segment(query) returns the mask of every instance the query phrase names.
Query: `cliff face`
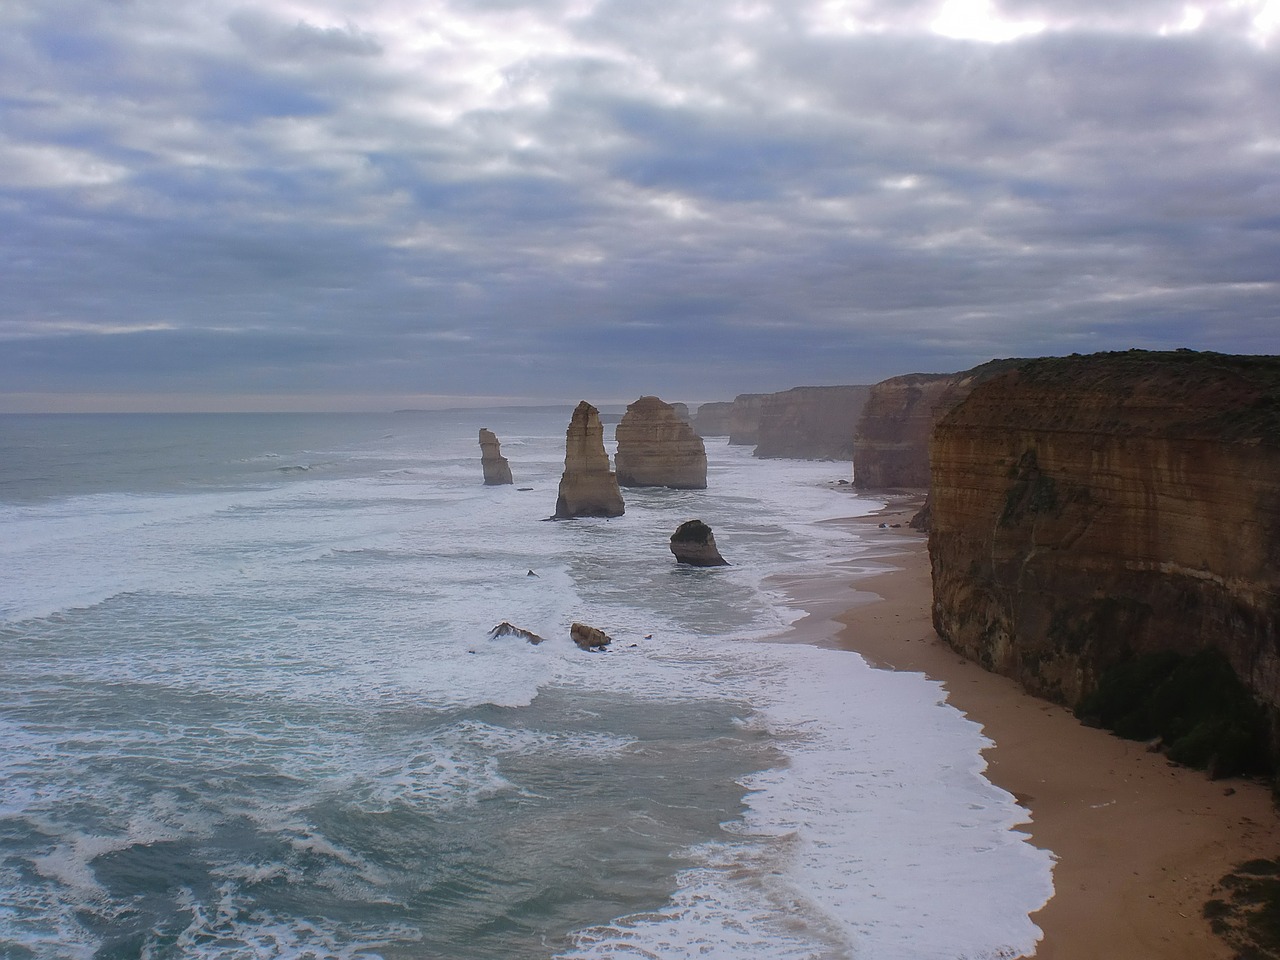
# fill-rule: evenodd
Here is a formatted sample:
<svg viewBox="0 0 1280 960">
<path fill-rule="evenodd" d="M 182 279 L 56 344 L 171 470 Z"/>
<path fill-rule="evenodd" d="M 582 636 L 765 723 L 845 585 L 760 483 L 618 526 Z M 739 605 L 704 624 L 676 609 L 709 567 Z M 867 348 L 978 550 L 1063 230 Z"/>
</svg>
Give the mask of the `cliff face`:
<svg viewBox="0 0 1280 960">
<path fill-rule="evenodd" d="M 940 636 L 961 653 L 1049 698 L 1073 706 L 1110 669 L 1141 655 L 1219 650 L 1259 701 L 1280 707 L 1280 358 L 1133 352 L 1031 361 L 979 385 L 939 422 L 933 435 L 930 551 L 934 592 L 934 623 Z"/>
<path fill-rule="evenodd" d="M 761 402 L 759 424 L 755 456 L 762 458 L 785 458 L 851 460 L 853 456 L 853 440 L 856 427 L 871 388 L 860 386 L 799 387 L 764 396 Z"/>
<path fill-rule="evenodd" d="M 508 461 L 500 452 L 500 444 L 496 436 L 492 431 L 482 428 L 479 432 L 479 443 L 482 453 L 482 471 L 485 485 L 506 485 L 514 483 Z"/>
<path fill-rule="evenodd" d="M 707 460 L 703 442 L 673 406 L 656 397 L 645 396 L 630 404 L 616 429 L 617 451 L 615 460 L 618 484 L 630 487 L 668 487 L 682 489 L 706 489 Z"/>
<path fill-rule="evenodd" d="M 732 403 L 729 418 L 729 445 L 754 445 L 757 441 L 759 426 L 761 404 L 765 394 L 739 394 Z"/>
<path fill-rule="evenodd" d="M 710 402 L 699 405 L 694 416 L 694 424 L 695 432 L 701 437 L 726 436 L 730 435 L 730 425 L 733 406 L 733 402 Z"/>
<path fill-rule="evenodd" d="M 953 374 L 911 374 L 892 378 L 873 385 L 855 432 L 853 478 L 855 487 L 860 490 L 895 488 L 928 488 L 930 480 L 929 444 L 933 429 L 938 420 L 969 394 L 976 385 L 1024 362 L 1020 360 L 995 360 L 969 370 Z"/>
<path fill-rule="evenodd" d="M 624 514 L 624 504 L 615 474 L 611 471 L 608 457 L 603 445 L 603 429 L 597 409 L 583 400 L 575 410 L 566 432 L 566 457 L 554 517 L 560 519 L 583 517 L 614 517 Z"/>
</svg>

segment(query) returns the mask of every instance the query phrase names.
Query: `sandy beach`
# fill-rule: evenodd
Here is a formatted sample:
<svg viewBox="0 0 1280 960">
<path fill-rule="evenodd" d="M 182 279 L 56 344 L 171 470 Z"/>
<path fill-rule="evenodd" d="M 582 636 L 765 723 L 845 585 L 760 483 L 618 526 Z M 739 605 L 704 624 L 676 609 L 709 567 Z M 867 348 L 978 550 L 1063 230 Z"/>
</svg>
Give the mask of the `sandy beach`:
<svg viewBox="0 0 1280 960">
<path fill-rule="evenodd" d="M 1211 781 L 1202 772 L 1176 766 L 1143 745 L 1083 726 L 1065 709 L 1029 695 L 1013 682 L 960 657 L 937 638 L 930 619 L 931 587 L 925 536 L 906 528 L 917 502 L 900 499 L 875 516 L 836 522 L 853 524 L 872 548 L 848 563 L 849 579 L 840 584 L 791 584 L 811 614 L 797 626 L 796 638 L 850 648 L 878 667 L 921 672 L 945 685 L 950 702 L 979 724 L 995 745 L 985 752 L 990 780 L 1012 793 L 1031 813 L 1025 829 L 1035 844 L 1055 854 L 1054 897 L 1032 918 L 1045 934 L 1034 956 L 1043 960 L 1230 960 L 1235 952 L 1211 931 L 1201 911 L 1218 881 L 1243 860 L 1280 855 L 1280 823 L 1267 786 L 1239 779 Z"/>
</svg>

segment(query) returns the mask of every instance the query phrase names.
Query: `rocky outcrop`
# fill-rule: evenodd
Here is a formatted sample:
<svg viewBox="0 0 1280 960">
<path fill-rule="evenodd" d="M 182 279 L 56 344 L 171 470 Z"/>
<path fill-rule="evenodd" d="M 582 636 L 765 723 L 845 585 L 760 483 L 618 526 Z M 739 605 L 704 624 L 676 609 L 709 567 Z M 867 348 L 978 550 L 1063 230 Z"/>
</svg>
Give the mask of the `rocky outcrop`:
<svg viewBox="0 0 1280 960">
<path fill-rule="evenodd" d="M 755 445 L 758 437 L 761 404 L 765 394 L 739 394 L 732 403 L 729 418 L 729 445 Z"/>
<path fill-rule="evenodd" d="M 570 635 L 572 640 L 579 648 L 589 651 L 598 651 L 611 644 L 612 640 L 604 631 L 575 621 L 571 626 Z"/>
<path fill-rule="evenodd" d="M 489 639 L 498 639 L 510 636 L 525 640 L 532 645 L 537 645 L 544 642 L 544 638 L 528 630 L 516 626 L 506 621 L 502 621 L 489 632 Z"/>
<path fill-rule="evenodd" d="M 682 523 L 670 538 L 670 549 L 678 562 L 690 565 L 703 567 L 728 565 L 718 550 L 711 528 L 700 520 L 694 519 Z"/>
<path fill-rule="evenodd" d="M 693 423 L 695 431 L 700 437 L 712 437 L 729 436 L 732 410 L 734 406 L 732 402 L 710 402 L 699 405 L 694 416 Z"/>
<path fill-rule="evenodd" d="M 565 466 L 560 483 L 554 519 L 566 519 L 582 517 L 614 517 L 622 515 L 625 509 L 619 486 L 603 444 L 603 429 L 597 409 L 583 400 L 575 410 L 566 432 L 566 449 Z"/>
<path fill-rule="evenodd" d="M 870 386 L 846 386 L 800 387 L 764 396 L 761 401 L 757 443 L 754 455 L 760 458 L 782 458 L 852 460 L 853 454 L 853 438 L 858 421 L 870 393 Z"/>
<path fill-rule="evenodd" d="M 616 429 L 617 449 L 615 460 L 617 480 L 622 487 L 667 487 L 681 489 L 706 489 L 707 459 L 703 442 L 672 406 L 653 396 L 643 396 L 630 405 Z"/>
<path fill-rule="evenodd" d="M 1048 698 L 1073 706 L 1098 688 L 1101 680 L 1149 655 L 1197 657 L 1207 648 L 1220 653 L 1275 721 L 1280 700 L 1280 357 L 1132 352 L 1030 361 L 982 383 L 937 423 L 932 442 L 931 527 L 929 542 L 934 594 L 933 619 L 939 635 L 962 654 Z"/>
<path fill-rule="evenodd" d="M 514 483 L 508 460 L 500 453 L 500 444 L 495 434 L 487 429 L 481 428 L 479 432 L 479 443 L 482 453 L 482 468 L 485 485 L 505 485 Z"/>
<path fill-rule="evenodd" d="M 934 427 L 938 420 L 969 394 L 976 385 L 1023 362 L 1019 360 L 996 360 L 963 372 L 951 374 L 909 374 L 888 379 L 872 386 L 854 434 L 853 481 L 859 491 L 929 487 L 929 442 Z"/>
</svg>

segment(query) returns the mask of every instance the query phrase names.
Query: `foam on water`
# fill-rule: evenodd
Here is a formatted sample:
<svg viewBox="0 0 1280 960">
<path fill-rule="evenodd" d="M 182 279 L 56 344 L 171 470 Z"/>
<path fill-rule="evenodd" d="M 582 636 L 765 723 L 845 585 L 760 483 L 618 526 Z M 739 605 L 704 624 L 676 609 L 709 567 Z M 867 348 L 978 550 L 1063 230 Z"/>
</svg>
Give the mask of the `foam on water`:
<svg viewBox="0 0 1280 960">
<path fill-rule="evenodd" d="M 498 417 L 340 421 L 341 442 L 325 445 L 322 424 L 305 419 L 306 445 L 290 445 L 285 423 L 216 424 L 222 473 L 201 479 L 187 456 L 149 493 L 70 480 L 65 498 L 26 493 L 0 505 L 0 560 L 20 575 L 0 580 L 0 952 L 26 957 L 491 957 L 995 958 L 1031 947 L 1037 932 L 1027 917 L 1050 893 L 1050 860 L 1012 829 L 1026 814 L 982 777 L 982 735 L 923 677 L 872 670 L 852 653 L 766 642 L 804 613 L 771 586 L 776 575 L 824 578 L 861 549 L 847 528 L 820 522 L 876 508 L 831 486 L 847 465 L 751 460 L 748 451 L 711 440 L 708 491 L 627 490 L 628 513 L 611 521 L 540 523 L 552 509 L 563 452 L 563 419 L 513 414 L 506 430 Z M 731 566 L 707 571 L 676 567 L 666 546 L 671 530 L 694 515 L 711 524 Z M 516 487 L 481 486 L 474 430 L 495 426 L 516 472 Z M 605 628 L 615 639 L 609 654 L 585 655 L 567 637 L 575 619 Z M 486 634 L 504 619 L 548 638 L 539 646 Z M 135 463 L 105 473 L 131 479 Z"/>
</svg>

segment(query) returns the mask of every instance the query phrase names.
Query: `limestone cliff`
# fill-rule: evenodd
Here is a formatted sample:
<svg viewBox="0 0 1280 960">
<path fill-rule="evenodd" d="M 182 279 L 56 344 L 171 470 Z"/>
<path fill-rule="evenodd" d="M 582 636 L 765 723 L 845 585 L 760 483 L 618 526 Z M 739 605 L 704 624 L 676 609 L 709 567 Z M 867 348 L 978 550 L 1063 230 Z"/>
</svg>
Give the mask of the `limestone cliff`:
<svg viewBox="0 0 1280 960">
<path fill-rule="evenodd" d="M 785 458 L 851 460 L 853 455 L 853 440 L 856 427 L 871 388 L 860 386 L 797 387 L 783 392 L 766 395 L 762 398 L 755 456 L 761 458 Z"/>
<path fill-rule="evenodd" d="M 729 445 L 754 445 L 757 441 L 761 403 L 765 395 L 761 394 L 740 394 L 733 400 L 729 417 Z"/>
<path fill-rule="evenodd" d="M 629 406 L 616 429 L 617 449 L 615 461 L 618 484 L 629 487 L 668 487 L 680 489 L 706 489 L 707 459 L 703 443 L 686 420 L 680 418 L 673 406 L 654 396 L 643 396 Z"/>
<path fill-rule="evenodd" d="M 694 416 L 694 424 L 695 432 L 701 437 L 711 437 L 728 436 L 730 432 L 730 424 L 733 407 L 733 402 L 709 402 L 699 405 Z"/>
<path fill-rule="evenodd" d="M 1207 647 L 1220 651 L 1256 698 L 1275 712 L 1280 703 L 1280 357 L 1236 357 L 1188 352 L 1132 352 L 1030 361 L 983 383 L 939 421 L 933 436 L 930 551 L 934 593 L 933 617 L 939 636 L 965 655 L 1016 679 L 1033 692 L 1072 706 L 1109 672 L 1146 655 L 1197 655 Z"/>
<path fill-rule="evenodd" d="M 575 410 L 566 432 L 566 448 L 565 467 L 560 483 L 554 519 L 566 519 L 580 517 L 614 517 L 624 514 L 624 504 L 615 474 L 611 471 L 608 456 L 603 445 L 603 429 L 597 409 L 583 400 Z"/>
<path fill-rule="evenodd" d="M 500 444 L 495 434 L 490 430 L 481 428 L 479 432 L 479 443 L 482 453 L 482 470 L 485 485 L 505 485 L 514 483 L 508 460 L 500 453 Z"/>
<path fill-rule="evenodd" d="M 996 360 L 968 370 L 952 374 L 910 374 L 889 379 L 873 385 L 855 430 L 853 458 L 853 481 L 858 490 L 871 490 L 893 488 L 927 488 L 929 484 L 929 442 L 935 423 L 969 394 L 976 385 L 1023 362 L 1019 360 Z"/>
</svg>

